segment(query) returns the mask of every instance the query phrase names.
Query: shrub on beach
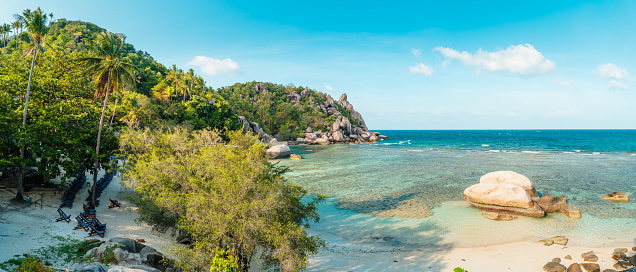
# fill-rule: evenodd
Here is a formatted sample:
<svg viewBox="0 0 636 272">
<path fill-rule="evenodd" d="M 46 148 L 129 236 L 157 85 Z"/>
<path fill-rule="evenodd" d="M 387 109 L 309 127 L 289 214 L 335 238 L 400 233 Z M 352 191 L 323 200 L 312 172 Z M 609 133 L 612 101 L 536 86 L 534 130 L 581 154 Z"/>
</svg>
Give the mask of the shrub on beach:
<svg viewBox="0 0 636 272">
<path fill-rule="evenodd" d="M 176 265 L 185 271 L 199 271 L 211 266 L 214 261 L 220 264 L 231 262 L 241 271 L 247 271 L 253 258 L 260 259 L 264 269 L 272 268 L 284 271 L 294 271 L 304 269 L 309 257 L 317 252 L 324 245 L 324 241 L 318 237 L 308 235 L 306 231 L 310 222 L 317 222 L 319 218 L 315 206 L 324 200 L 322 196 L 315 197 L 307 203 L 300 202 L 307 192 L 300 187 L 292 184 L 282 177 L 287 169 L 268 162 L 264 155 L 264 149 L 254 136 L 238 131 L 232 131 L 225 134 L 230 141 L 224 142 L 217 133 L 205 130 L 189 132 L 185 129 L 131 130 L 121 136 L 122 151 L 128 155 L 128 161 L 124 173 L 125 183 L 135 189 L 136 195 L 135 202 L 139 204 L 139 214 L 141 219 L 162 230 L 174 229 L 176 234 L 188 234 L 193 242 L 189 247 L 172 247 L 171 252 L 176 258 Z M 224 252 L 220 253 L 219 247 L 224 248 Z"/>
<path fill-rule="evenodd" d="M 31 257 L 27 257 L 29 258 L 24 259 L 21 264 L 19 268 L 13 271 L 15 272 L 53 272 L 58 271 L 55 269 L 46 267 L 39 259 Z"/>
</svg>

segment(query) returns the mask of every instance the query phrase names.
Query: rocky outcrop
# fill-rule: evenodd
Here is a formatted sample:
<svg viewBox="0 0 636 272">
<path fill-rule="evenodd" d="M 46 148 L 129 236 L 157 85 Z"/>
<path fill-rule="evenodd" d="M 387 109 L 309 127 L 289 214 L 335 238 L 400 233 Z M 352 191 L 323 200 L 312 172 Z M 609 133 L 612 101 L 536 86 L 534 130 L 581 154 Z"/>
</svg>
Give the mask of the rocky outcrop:
<svg viewBox="0 0 636 272">
<path fill-rule="evenodd" d="M 292 105 L 301 101 L 302 97 L 301 95 L 294 91 L 292 91 L 287 97 Z"/>
<path fill-rule="evenodd" d="M 604 200 L 614 202 L 628 202 L 629 200 L 629 195 L 621 192 L 612 192 L 614 193 L 603 195 L 602 197 Z"/>
<path fill-rule="evenodd" d="M 512 171 L 496 171 L 483 175 L 480 179 L 480 183 L 471 186 L 465 189 L 464 193 L 464 197 L 470 205 L 485 211 L 513 215 L 518 215 L 536 217 L 543 217 L 547 213 L 557 212 L 559 211 L 569 217 L 579 219 L 581 216 L 580 211 L 575 207 L 567 204 L 566 198 L 563 194 L 557 197 L 546 195 L 539 197 L 533 184 L 527 177 Z"/>
<path fill-rule="evenodd" d="M 152 247 L 146 246 L 132 239 L 126 238 L 116 237 L 111 239 L 97 247 L 90 250 L 85 254 L 84 259 L 91 260 L 95 260 L 99 262 L 104 262 L 108 255 L 114 256 L 115 261 L 114 265 L 109 268 L 99 263 L 93 263 L 80 266 L 73 271 L 77 272 L 102 271 L 116 272 L 121 271 L 138 272 L 136 271 L 157 272 L 174 271 L 174 266 L 172 262 L 166 258 L 162 254 Z"/>
</svg>

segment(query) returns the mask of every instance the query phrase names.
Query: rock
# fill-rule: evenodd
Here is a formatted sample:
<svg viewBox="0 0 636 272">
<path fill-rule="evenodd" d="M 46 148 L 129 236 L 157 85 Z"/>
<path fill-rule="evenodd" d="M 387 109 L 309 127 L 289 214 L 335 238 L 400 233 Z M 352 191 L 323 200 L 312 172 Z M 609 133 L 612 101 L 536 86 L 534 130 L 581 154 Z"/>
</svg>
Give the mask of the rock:
<svg viewBox="0 0 636 272">
<path fill-rule="evenodd" d="M 559 258 L 553 258 L 551 262 L 560 263 L 561 263 L 561 259 Z"/>
<path fill-rule="evenodd" d="M 154 268 L 146 266 L 140 265 L 131 265 L 126 267 L 122 266 L 111 266 L 108 270 L 108 272 L 161 272 L 161 270 Z"/>
<path fill-rule="evenodd" d="M 261 136 L 261 140 L 263 144 L 270 144 L 270 146 L 277 145 L 275 144 L 272 145 L 271 142 L 276 139 L 275 138 L 267 134 L 264 134 Z"/>
<path fill-rule="evenodd" d="M 95 262 L 95 263 L 84 264 L 80 265 L 73 270 L 73 272 L 105 272 L 109 269 L 106 266 L 100 263 Z"/>
<path fill-rule="evenodd" d="M 566 255 L 564 258 L 564 259 L 571 260 L 572 260 L 572 257 L 570 255 Z"/>
<path fill-rule="evenodd" d="M 620 261 L 616 263 L 612 266 L 616 269 L 620 271 L 627 269 L 626 264 L 627 263 L 623 262 Z"/>
<path fill-rule="evenodd" d="M 636 251 L 636 247 L 632 247 L 632 251 Z"/>
<path fill-rule="evenodd" d="M 290 149 L 287 145 L 281 144 L 279 145 L 275 145 L 266 150 L 265 156 L 271 159 L 283 158 L 288 157 L 290 154 Z"/>
<path fill-rule="evenodd" d="M 562 208 L 561 208 L 560 212 L 570 218 L 576 219 L 580 219 L 581 218 L 581 214 L 580 210 L 576 207 L 572 205 L 566 205 Z"/>
<path fill-rule="evenodd" d="M 582 272 L 582 270 L 579 264 L 577 263 L 573 263 L 568 267 L 566 272 Z"/>
<path fill-rule="evenodd" d="M 494 171 L 496 172 L 491 172 L 484 175 L 480 178 L 480 183 L 490 182 L 501 183 L 509 183 L 517 185 L 526 190 L 531 197 L 536 197 L 538 196 L 535 188 L 532 182 L 526 177 L 522 175 L 512 171 Z"/>
<path fill-rule="evenodd" d="M 600 272 L 600 268 L 599 264 L 593 263 L 581 263 L 580 266 L 588 272 Z"/>
<path fill-rule="evenodd" d="M 604 269 L 603 272 L 619 272 L 617 270 L 611 269 Z"/>
<path fill-rule="evenodd" d="M 298 144 L 305 144 L 307 142 L 305 138 L 297 138 L 296 141 Z"/>
<path fill-rule="evenodd" d="M 314 141 L 318 144 L 324 145 L 328 145 L 329 143 L 329 141 L 323 138 L 319 138 Z"/>
<path fill-rule="evenodd" d="M 509 221 L 517 219 L 518 217 L 505 214 L 503 214 L 492 212 L 482 212 L 482 215 L 487 218 L 492 220 L 499 221 Z"/>
<path fill-rule="evenodd" d="M 562 194 L 558 197 L 554 197 L 550 195 L 546 195 L 540 198 L 538 198 L 536 202 L 537 202 L 546 213 L 550 213 L 558 211 L 566 205 L 566 197 Z"/>
<path fill-rule="evenodd" d="M 584 261 L 597 262 L 598 260 L 598 256 L 592 251 L 588 251 L 590 252 L 583 253 L 581 256 L 584 260 Z"/>
<path fill-rule="evenodd" d="M 629 198 L 629 195 L 621 192 L 612 192 L 614 193 L 604 195 L 601 197 L 605 200 L 613 202 L 628 202 Z"/>
<path fill-rule="evenodd" d="M 291 105 L 295 105 L 293 104 L 300 102 L 302 100 L 302 96 L 295 91 L 292 91 L 287 97 L 289 100 Z"/>
<path fill-rule="evenodd" d="M 335 105 L 335 103 L 333 99 L 330 95 L 327 95 L 326 100 L 324 104 L 326 108 L 332 107 L 332 109 Z"/>
<path fill-rule="evenodd" d="M 167 267 L 166 265 L 166 261 L 164 261 L 164 258 L 162 254 L 158 252 L 154 253 L 148 253 L 144 262 L 147 265 L 151 267 L 156 268 L 162 271 L 165 271 Z M 167 265 L 170 266 L 170 264 Z"/>
<path fill-rule="evenodd" d="M 118 263 L 119 262 L 124 262 L 127 258 L 127 252 L 120 248 L 115 248 L 113 251 L 114 256 Z"/>
<path fill-rule="evenodd" d="M 476 184 L 466 188 L 463 194 L 465 199 L 472 205 L 479 209 L 492 212 L 497 212 L 507 214 L 537 217 L 544 217 L 545 213 L 538 204 L 535 203 L 527 192 L 521 187 L 517 185 L 509 183 L 502 183 L 486 182 Z"/>
<path fill-rule="evenodd" d="M 548 262 L 547 264 L 543 266 L 544 271 L 549 272 L 564 272 L 566 271 L 566 267 L 558 263 L 552 262 Z"/>
<path fill-rule="evenodd" d="M 83 258 L 85 259 L 89 259 L 95 257 L 96 257 L 96 252 L 97 248 L 93 248 L 89 250 L 84 254 Z"/>
<path fill-rule="evenodd" d="M 630 265 L 635 266 L 636 266 L 636 255 L 634 255 L 630 257 L 629 260 Z"/>
<path fill-rule="evenodd" d="M 333 136 L 333 140 L 336 142 L 344 142 L 345 140 L 345 139 L 341 131 L 336 131 L 334 135 Z"/>
<path fill-rule="evenodd" d="M 334 122 L 332 125 L 332 131 L 339 131 L 340 129 L 340 123 L 338 122 Z"/>
<path fill-rule="evenodd" d="M 119 237 L 115 237 L 110 239 L 109 238 L 108 242 L 113 242 L 121 244 L 123 249 L 129 252 L 138 253 L 146 246 L 142 244 L 137 242 L 133 239 Z"/>
<path fill-rule="evenodd" d="M 314 132 L 312 127 L 306 127 L 308 128 L 304 131 L 307 133 L 313 133 Z"/>
<path fill-rule="evenodd" d="M 629 261 L 629 259 L 626 254 L 628 251 L 628 249 L 626 248 L 619 248 L 615 249 L 612 255 L 612 259 L 616 260 L 617 261 Z"/>
<path fill-rule="evenodd" d="M 305 89 L 299 94 L 303 97 L 309 97 L 311 95 L 311 91 L 309 89 Z"/>
<path fill-rule="evenodd" d="M 542 242 L 547 246 L 554 244 L 567 245 L 568 239 L 567 237 L 563 236 L 554 236 L 554 237 L 541 240 L 538 242 Z"/>
<path fill-rule="evenodd" d="M 263 83 L 257 83 L 255 86 L 255 91 L 257 94 L 261 92 L 267 91 L 268 90 L 266 85 Z"/>
<path fill-rule="evenodd" d="M 389 140 L 389 137 L 383 135 L 379 135 L 378 137 L 383 140 Z"/>
<path fill-rule="evenodd" d="M 290 159 L 299 160 L 303 159 L 302 158 L 300 155 L 291 153 L 290 155 Z"/>
<path fill-rule="evenodd" d="M 380 140 L 380 138 L 378 136 L 374 135 L 372 136 L 370 136 L 369 139 L 370 142 L 379 142 Z"/>
</svg>

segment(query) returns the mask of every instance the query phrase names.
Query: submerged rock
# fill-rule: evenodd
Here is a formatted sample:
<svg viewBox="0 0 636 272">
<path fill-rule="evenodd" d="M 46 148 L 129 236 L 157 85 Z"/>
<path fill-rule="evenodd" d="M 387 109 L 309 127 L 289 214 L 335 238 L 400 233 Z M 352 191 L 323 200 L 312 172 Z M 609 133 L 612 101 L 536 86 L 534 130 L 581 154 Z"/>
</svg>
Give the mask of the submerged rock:
<svg viewBox="0 0 636 272">
<path fill-rule="evenodd" d="M 576 219 L 580 219 L 581 218 L 581 214 L 580 210 L 576 207 L 572 205 L 566 205 L 562 208 L 561 208 L 560 212 L 570 218 Z"/>
<path fill-rule="evenodd" d="M 536 201 L 546 213 L 550 213 L 558 211 L 563 208 L 566 204 L 566 197 L 562 194 L 558 197 L 554 197 L 550 195 L 546 195 L 542 197 L 537 199 Z"/>
<path fill-rule="evenodd" d="M 601 197 L 605 200 L 613 202 L 628 202 L 629 200 L 629 195 L 621 192 L 612 192 L 614 193 L 604 195 Z"/>
<path fill-rule="evenodd" d="M 518 217 L 510 215 L 492 212 L 482 212 L 482 215 L 487 218 L 492 220 L 499 221 L 509 221 L 517 219 Z"/>
<path fill-rule="evenodd" d="M 336 208 L 343 209 L 347 209 L 380 217 L 418 218 L 430 217 L 433 213 L 428 205 L 419 201 L 411 199 L 387 198 L 367 198 L 351 201 L 339 201 Z"/>
</svg>

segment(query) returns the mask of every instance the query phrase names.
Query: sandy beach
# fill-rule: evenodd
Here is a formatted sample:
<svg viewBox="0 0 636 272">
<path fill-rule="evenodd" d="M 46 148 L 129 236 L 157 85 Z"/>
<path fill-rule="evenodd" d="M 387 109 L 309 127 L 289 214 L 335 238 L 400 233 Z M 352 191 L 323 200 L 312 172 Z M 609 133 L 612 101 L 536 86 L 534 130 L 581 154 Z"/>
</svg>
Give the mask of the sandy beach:
<svg viewBox="0 0 636 272">
<path fill-rule="evenodd" d="M 554 258 L 560 258 L 565 267 L 574 262 L 584 262 L 580 254 L 593 250 L 599 258 L 598 262 L 603 270 L 611 267 L 616 262 L 611 259 L 611 255 L 615 248 L 629 248 L 628 256 L 634 254 L 630 247 L 636 246 L 636 240 L 623 240 L 591 241 L 582 237 L 570 237 L 567 246 L 556 245 L 546 246 L 535 239 L 529 239 L 482 247 L 455 247 L 450 244 L 446 246 L 410 248 L 398 245 L 393 246 L 365 241 L 352 242 L 331 234 L 317 226 L 309 230 L 311 235 L 320 235 L 328 242 L 328 246 L 310 260 L 306 271 L 450 271 L 457 266 L 472 271 L 543 271 L 542 267 Z M 63 222 L 55 222 L 62 192 L 54 189 L 36 189 L 25 194 L 37 200 L 44 193 L 44 202 L 42 206 L 38 203 L 23 207 L 10 205 L 9 201 L 14 195 L 14 188 L 3 188 L 0 194 L 0 244 L 5 245 L 0 252 L 0 263 L 17 256 L 37 249 L 57 244 L 56 236 L 86 239 L 87 233 L 82 230 L 73 230 L 76 224 L 74 220 L 69 223 Z M 137 217 L 136 208 L 122 196 L 129 191 L 122 187 L 120 178 L 116 176 L 101 196 L 102 202 L 109 198 L 118 199 L 122 204 L 121 208 L 108 209 L 106 205 L 100 205 L 97 209 L 98 218 L 107 225 L 107 230 L 104 238 L 96 237 L 105 241 L 112 237 L 122 237 L 146 240 L 145 244 L 165 252 L 168 245 L 174 241 L 170 237 L 152 231 L 148 225 L 134 222 Z M 74 218 L 82 209 L 82 204 L 88 193 L 84 188 L 78 195 L 72 210 L 65 206 L 64 211 Z M 59 268 L 65 268 L 68 264 L 55 264 Z M 572 256 L 572 260 L 564 259 L 568 255 Z"/>
</svg>

